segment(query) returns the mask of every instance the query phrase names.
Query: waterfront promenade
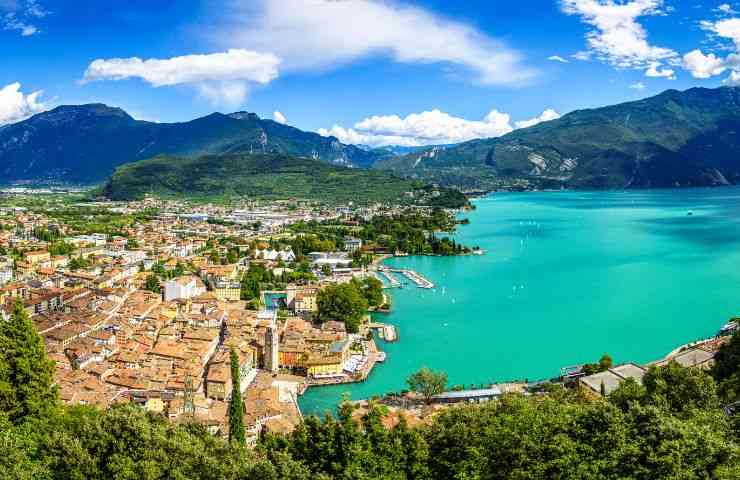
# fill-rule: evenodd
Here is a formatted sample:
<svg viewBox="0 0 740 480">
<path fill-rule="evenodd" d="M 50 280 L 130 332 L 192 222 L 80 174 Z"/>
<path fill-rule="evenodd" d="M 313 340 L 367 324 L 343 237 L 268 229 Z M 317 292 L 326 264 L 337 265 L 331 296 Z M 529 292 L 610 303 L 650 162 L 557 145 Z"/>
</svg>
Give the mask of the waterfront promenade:
<svg viewBox="0 0 740 480">
<path fill-rule="evenodd" d="M 368 342 L 367 360 L 357 374 L 351 375 L 345 373 L 340 376 L 325 378 L 309 378 L 307 383 L 309 387 L 316 386 L 320 386 L 344 384 L 361 382 L 365 381 L 372 371 L 380 356 L 377 346 L 373 340 Z"/>
</svg>

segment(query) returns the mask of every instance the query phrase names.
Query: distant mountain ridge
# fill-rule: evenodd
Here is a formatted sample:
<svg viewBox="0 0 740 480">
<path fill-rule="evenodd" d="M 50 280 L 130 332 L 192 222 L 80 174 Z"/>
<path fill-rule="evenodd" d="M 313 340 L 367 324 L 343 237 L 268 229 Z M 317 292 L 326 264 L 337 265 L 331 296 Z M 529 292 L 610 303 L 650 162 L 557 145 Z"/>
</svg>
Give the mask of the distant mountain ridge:
<svg viewBox="0 0 740 480">
<path fill-rule="evenodd" d="M 606 107 L 574 111 L 558 119 L 515 131 L 499 138 L 475 140 L 448 147 L 438 147 L 402 156 L 382 158 L 374 165 L 408 177 L 466 188 L 556 187 L 575 188 L 644 188 L 727 185 L 740 183 L 740 87 L 722 87 L 717 89 L 693 88 L 685 91 L 669 90 L 650 98 Z"/>
<path fill-rule="evenodd" d="M 185 155 L 244 153 L 263 153 L 286 154 L 312 158 L 339 165 L 357 167 L 369 167 L 380 154 L 340 143 L 335 137 L 326 137 L 262 118 L 253 113 L 237 112 L 228 115 L 216 113 L 187 122 L 177 123 L 158 123 L 136 120 L 122 109 L 100 104 L 88 104 L 76 106 L 61 106 L 17 123 L 0 127 L 0 178 L 4 182 L 23 180 L 53 180 L 82 183 L 98 182 L 106 178 L 120 165 L 162 154 Z"/>
</svg>

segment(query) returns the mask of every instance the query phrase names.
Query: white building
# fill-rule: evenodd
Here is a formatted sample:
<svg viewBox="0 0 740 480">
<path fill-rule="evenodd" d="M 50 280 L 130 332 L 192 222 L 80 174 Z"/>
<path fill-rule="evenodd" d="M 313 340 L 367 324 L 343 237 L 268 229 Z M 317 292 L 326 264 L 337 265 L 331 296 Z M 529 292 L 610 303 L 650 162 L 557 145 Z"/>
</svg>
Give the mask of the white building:
<svg viewBox="0 0 740 480">
<path fill-rule="evenodd" d="M 344 246 L 346 251 L 351 253 L 362 248 L 363 243 L 361 239 L 349 237 L 344 239 Z"/>
<path fill-rule="evenodd" d="M 186 299 L 195 297 L 201 295 L 206 292 L 205 286 L 201 280 L 194 276 L 185 276 L 164 282 L 164 301 L 171 301 L 177 299 Z"/>
<path fill-rule="evenodd" d="M 333 269 L 349 267 L 352 263 L 352 259 L 348 256 L 347 252 L 312 252 L 308 254 L 313 266 L 319 268 L 326 265 Z"/>
<path fill-rule="evenodd" d="M 11 268 L 2 268 L 4 269 L 0 269 L 0 285 L 2 285 L 9 282 L 13 280 L 13 269 Z"/>
<path fill-rule="evenodd" d="M 295 255 L 291 248 L 289 247 L 284 250 L 264 249 L 265 250 L 257 249 L 255 251 L 255 259 L 261 259 L 274 261 L 281 260 L 286 262 L 290 262 L 295 261 Z"/>
<path fill-rule="evenodd" d="M 107 242 L 107 236 L 102 233 L 95 233 L 91 235 L 80 235 L 66 239 L 67 242 L 72 244 L 76 246 L 85 245 L 101 246 L 105 246 Z"/>
</svg>

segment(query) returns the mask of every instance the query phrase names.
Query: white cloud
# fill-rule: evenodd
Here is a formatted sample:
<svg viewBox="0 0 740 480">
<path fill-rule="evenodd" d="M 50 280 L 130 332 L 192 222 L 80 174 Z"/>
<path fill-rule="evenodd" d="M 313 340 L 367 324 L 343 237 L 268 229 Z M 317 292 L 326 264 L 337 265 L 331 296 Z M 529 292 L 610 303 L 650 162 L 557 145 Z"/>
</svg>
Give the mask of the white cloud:
<svg viewBox="0 0 740 480">
<path fill-rule="evenodd" d="M 702 28 L 711 31 L 720 37 L 729 39 L 733 41 L 738 49 L 740 49 L 740 18 L 731 18 L 729 19 L 721 20 L 713 23 L 707 21 L 701 22 Z"/>
<path fill-rule="evenodd" d="M 661 63 L 659 62 L 652 62 L 648 68 L 645 72 L 645 76 L 655 78 L 666 78 L 672 80 L 676 79 L 674 70 L 667 68 L 662 68 Z"/>
<path fill-rule="evenodd" d="M 519 84 L 534 77 L 538 72 L 523 65 L 521 55 L 510 47 L 467 24 L 442 17 L 427 10 L 392 0 L 231 0 L 231 8 L 223 15 L 230 24 L 218 33 L 218 40 L 225 46 L 239 45 L 247 48 L 273 52 L 285 61 L 283 65 L 285 71 L 301 71 L 331 68 L 374 55 L 389 56 L 397 62 L 415 64 L 440 64 L 454 65 L 472 73 L 478 82 L 486 84 Z"/>
<path fill-rule="evenodd" d="M 273 120 L 281 124 L 287 124 L 288 122 L 287 118 L 279 111 L 275 111 L 273 114 Z"/>
<path fill-rule="evenodd" d="M 589 49 L 598 59 L 618 68 L 648 69 L 652 63 L 677 57 L 677 53 L 672 49 L 651 45 L 648 41 L 647 31 L 636 19 L 645 16 L 663 15 L 667 11 L 663 8 L 663 0 L 633 0 L 626 2 L 617 2 L 613 0 L 561 0 L 561 8 L 565 14 L 580 16 L 583 22 L 593 27 L 586 36 Z"/>
<path fill-rule="evenodd" d="M 723 84 L 727 85 L 728 86 L 740 86 L 740 74 L 737 70 L 733 70 L 728 77 L 724 80 L 723 79 Z"/>
<path fill-rule="evenodd" d="M 515 122 L 516 129 L 527 128 L 538 124 L 544 122 L 554 120 L 560 118 L 560 114 L 559 114 L 553 109 L 549 108 L 544 111 L 537 117 L 527 120 L 519 121 Z"/>
<path fill-rule="evenodd" d="M 641 82 L 637 82 L 635 83 L 630 85 L 629 88 L 632 89 L 639 90 L 643 90 L 647 87 Z"/>
<path fill-rule="evenodd" d="M 5 86 L 0 91 L 0 125 L 17 122 L 29 117 L 34 114 L 44 111 L 46 107 L 38 98 L 44 93 L 41 91 L 36 91 L 26 95 L 21 91 L 21 84 L 16 82 Z"/>
<path fill-rule="evenodd" d="M 203 55 L 189 55 L 163 59 L 149 59 L 145 60 L 135 57 L 127 58 L 97 59 L 90 64 L 85 72 L 83 81 L 110 80 L 121 80 L 131 78 L 139 78 L 156 87 L 178 85 L 191 85 L 197 88 L 200 94 L 216 103 L 222 103 L 228 105 L 237 105 L 243 102 L 247 96 L 250 83 L 266 84 L 278 77 L 279 58 L 272 54 L 238 49 L 231 49 L 226 52 Z"/>
<path fill-rule="evenodd" d="M 492 109 L 482 120 L 470 120 L 452 116 L 435 108 L 434 110 L 411 114 L 403 118 L 396 115 L 378 116 L 369 117 L 355 124 L 353 129 L 335 125 L 330 129 L 319 129 L 318 133 L 324 136 L 335 136 L 344 144 L 362 144 L 375 147 L 388 145 L 419 146 L 458 143 L 474 139 L 498 137 L 514 130 L 509 115 Z M 552 109 L 547 109 L 540 115 L 532 119 L 515 122 L 516 128 L 525 128 L 541 122 L 555 119 L 561 116 Z"/>
<path fill-rule="evenodd" d="M 16 30 L 20 32 L 22 36 L 26 37 L 31 36 L 38 33 L 38 29 L 33 25 L 25 23 L 17 18 L 13 13 L 6 15 L 3 20 L 3 29 L 9 31 Z"/>
<path fill-rule="evenodd" d="M 558 55 L 553 55 L 549 57 L 548 56 L 548 60 L 563 63 L 568 63 L 570 62 L 566 59 Z"/>
<path fill-rule="evenodd" d="M 740 86 L 740 18 L 727 18 L 716 21 L 700 21 L 701 28 L 710 32 L 710 36 L 714 39 L 721 38 L 731 40 L 735 48 L 735 53 L 730 54 L 723 58 L 712 53 L 705 54 L 700 50 L 696 49 L 683 56 L 683 66 L 696 78 L 706 79 L 719 75 L 729 70 L 730 74 L 722 83 L 726 85 Z M 726 14 L 737 13 L 728 9 L 721 5 L 717 10 Z"/>
<path fill-rule="evenodd" d="M 22 36 L 27 37 L 32 36 L 40 32 L 39 28 L 31 22 L 44 17 L 50 13 L 39 4 L 37 0 L 6 0 L 0 2 L 0 25 L 4 30 L 13 31 L 19 31 Z"/>
<path fill-rule="evenodd" d="M 731 15 L 738 13 L 730 4 L 721 4 L 714 11 L 718 12 L 722 14 Z"/>
<path fill-rule="evenodd" d="M 712 53 L 704 55 L 700 50 L 696 49 L 684 55 L 683 60 L 683 67 L 691 73 L 694 78 L 705 79 L 722 74 L 727 68 L 726 61 Z"/>
<path fill-rule="evenodd" d="M 573 58 L 580 61 L 589 61 L 592 57 L 592 53 L 588 51 L 579 51 L 572 55 L 572 59 Z"/>
</svg>

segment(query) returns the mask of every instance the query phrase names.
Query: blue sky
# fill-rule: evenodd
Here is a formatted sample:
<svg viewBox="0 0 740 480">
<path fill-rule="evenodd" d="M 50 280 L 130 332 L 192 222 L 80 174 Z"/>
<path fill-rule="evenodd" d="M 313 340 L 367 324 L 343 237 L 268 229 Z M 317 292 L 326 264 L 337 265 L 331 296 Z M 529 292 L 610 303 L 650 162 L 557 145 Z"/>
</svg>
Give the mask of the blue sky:
<svg viewBox="0 0 740 480">
<path fill-rule="evenodd" d="M 581 108 L 598 106 L 650 96 L 666 89 L 740 84 L 740 4 L 725 1 L 597 0 L 530 0 L 515 2 L 496 0 L 244 0 L 209 1 L 131 0 L 0 0 L 0 123 L 7 123 L 57 105 L 99 102 L 122 107 L 137 118 L 154 121 L 184 121 L 216 111 L 248 110 L 268 118 L 276 117 L 300 128 L 334 134 L 347 143 L 435 144 L 492 136 Z"/>
</svg>

